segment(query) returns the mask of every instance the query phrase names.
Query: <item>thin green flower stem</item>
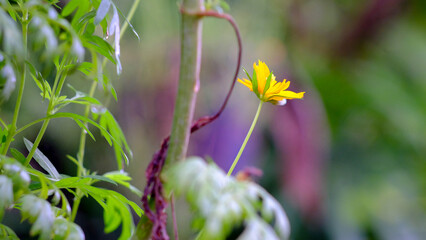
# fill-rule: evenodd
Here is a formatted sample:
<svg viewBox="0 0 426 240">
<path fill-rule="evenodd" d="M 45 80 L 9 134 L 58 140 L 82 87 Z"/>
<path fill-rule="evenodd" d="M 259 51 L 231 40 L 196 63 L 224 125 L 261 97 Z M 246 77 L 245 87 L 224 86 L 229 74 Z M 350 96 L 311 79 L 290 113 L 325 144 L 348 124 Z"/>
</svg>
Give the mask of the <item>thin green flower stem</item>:
<svg viewBox="0 0 426 240">
<path fill-rule="evenodd" d="M 17 127 L 17 122 L 20 109 L 23 96 L 26 74 L 26 64 L 24 61 L 22 68 L 22 73 L 20 83 L 20 87 L 19 89 L 17 101 L 15 107 L 12 123 L 10 128 L 9 129 L 7 138 L 3 148 L 2 154 L 5 155 L 7 154 L 9 147 L 12 141 L 16 131 Z M 29 15 L 27 9 L 23 9 L 22 22 L 22 30 L 23 42 L 24 54 L 25 60 L 27 56 L 28 34 Z"/>
<path fill-rule="evenodd" d="M 227 176 L 230 176 L 232 173 L 241 156 L 250 137 L 257 122 L 258 118 L 260 114 L 261 108 L 264 102 L 262 101 L 260 101 L 257 111 L 251 126 L 241 147 L 233 163 L 228 172 Z"/>
</svg>

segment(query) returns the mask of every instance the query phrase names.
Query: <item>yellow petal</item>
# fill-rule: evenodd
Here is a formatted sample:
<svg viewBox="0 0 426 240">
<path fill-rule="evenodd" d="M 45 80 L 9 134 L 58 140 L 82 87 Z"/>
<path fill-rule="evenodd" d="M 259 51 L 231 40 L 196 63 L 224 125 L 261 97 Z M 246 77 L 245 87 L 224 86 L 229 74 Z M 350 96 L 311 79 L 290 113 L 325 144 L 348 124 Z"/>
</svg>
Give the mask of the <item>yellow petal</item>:
<svg viewBox="0 0 426 240">
<path fill-rule="evenodd" d="M 296 93 L 291 91 L 282 91 L 278 94 L 281 96 L 287 99 L 297 99 L 295 98 L 299 99 L 303 98 L 305 92 Z"/>
<path fill-rule="evenodd" d="M 252 86 L 252 85 L 251 81 L 250 81 L 246 79 L 240 80 L 242 79 L 238 79 L 238 81 L 250 89 L 250 91 L 253 91 Z"/>
<path fill-rule="evenodd" d="M 270 74 L 270 72 L 268 66 L 263 62 L 259 60 L 258 63 L 258 65 L 257 66 L 255 62 L 253 65 L 253 69 L 254 68 L 256 73 L 258 86 L 258 90 L 260 94 L 263 94 L 264 88 L 266 84 L 266 81 Z"/>
</svg>

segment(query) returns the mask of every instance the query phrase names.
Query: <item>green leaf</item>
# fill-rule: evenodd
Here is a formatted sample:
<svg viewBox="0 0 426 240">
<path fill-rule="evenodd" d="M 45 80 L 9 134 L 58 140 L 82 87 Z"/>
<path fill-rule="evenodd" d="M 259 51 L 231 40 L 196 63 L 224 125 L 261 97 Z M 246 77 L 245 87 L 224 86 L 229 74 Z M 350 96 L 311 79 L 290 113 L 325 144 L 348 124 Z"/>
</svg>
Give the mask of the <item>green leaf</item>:
<svg viewBox="0 0 426 240">
<path fill-rule="evenodd" d="M 93 68 L 93 64 L 90 62 L 82 62 L 78 67 L 77 69 L 87 76 L 90 76 L 91 74 L 91 72 Z"/>
<path fill-rule="evenodd" d="M 49 173 L 51 177 L 52 177 L 56 180 L 58 180 L 62 178 L 54 166 L 46 156 L 37 148 L 34 155 L 34 158 L 41 167 Z M 24 139 L 24 143 L 28 151 L 31 151 L 33 144 L 32 142 L 25 138 Z"/>
<path fill-rule="evenodd" d="M 220 1 L 220 6 L 226 11 L 230 11 L 230 7 L 228 3 L 224 1 Z"/>
<path fill-rule="evenodd" d="M 252 81 L 252 78 L 251 77 L 245 68 L 243 68 L 243 70 L 246 74 L 249 80 Z"/>
<path fill-rule="evenodd" d="M 16 234 L 12 229 L 5 225 L 1 224 L 0 225 L 0 239 L 15 240 L 19 240 L 18 236 Z"/>
<path fill-rule="evenodd" d="M 257 98 L 260 98 L 260 94 L 258 88 L 258 84 L 256 71 L 253 68 L 252 84 L 252 89 L 254 93 L 259 97 Z"/>
<path fill-rule="evenodd" d="M 96 12 L 96 15 L 94 20 L 94 24 L 96 25 L 100 23 L 105 17 L 107 14 L 109 10 L 111 5 L 111 1 L 109 0 L 102 0 Z"/>
<path fill-rule="evenodd" d="M 86 48 L 93 49 L 98 53 L 102 55 L 115 64 L 116 64 L 116 61 L 113 56 L 114 50 L 108 42 L 101 38 L 97 36 L 93 35 L 84 35 L 83 38 L 84 39 L 83 44 Z"/>
<path fill-rule="evenodd" d="M 117 94 L 115 89 L 112 85 L 110 88 L 110 91 L 113 96 L 116 102 L 117 100 L 118 102 Z"/>
<path fill-rule="evenodd" d="M 132 153 L 123 133 L 119 125 L 113 116 L 109 111 L 107 111 L 101 115 L 99 122 L 100 125 L 106 129 L 107 129 L 108 133 L 116 140 L 113 145 L 116 157 L 117 162 L 119 169 L 123 168 L 122 160 L 125 159 L 126 164 L 130 163 L 127 157 L 127 156 L 122 154 L 122 148 L 124 147 L 128 153 L 132 156 Z"/>
<path fill-rule="evenodd" d="M 107 203 L 107 207 L 104 212 L 105 233 L 110 233 L 119 227 L 122 221 L 121 212 L 120 213 L 121 204 L 116 201 L 115 202 L 113 198 L 108 197 L 106 203 Z"/>
<path fill-rule="evenodd" d="M 43 77 L 41 73 L 37 71 L 33 65 L 28 61 L 26 61 L 27 66 L 28 65 L 30 72 L 31 75 L 34 81 L 39 88 L 42 92 L 41 94 L 43 98 L 43 100 L 46 98 L 50 100 L 51 93 L 51 89 L 49 84 Z"/>
<path fill-rule="evenodd" d="M 127 172 L 119 171 L 115 171 L 113 172 L 109 172 L 103 175 L 105 176 L 105 177 L 114 181 L 121 185 L 125 186 L 127 188 L 137 195 L 138 197 L 142 197 L 142 192 L 138 189 L 129 183 L 129 182 L 132 178 L 130 176 L 129 177 Z"/>
<path fill-rule="evenodd" d="M 91 5 L 91 1 L 71 0 L 64 8 L 63 12 L 62 13 L 63 16 L 67 16 L 69 15 L 76 10 L 76 11 L 73 18 L 71 24 L 78 32 L 80 29 L 76 27 L 79 21 L 84 15 L 90 11 Z"/>
<path fill-rule="evenodd" d="M 95 137 L 93 135 L 86 125 L 84 124 L 80 121 L 76 119 L 73 120 L 78 124 L 80 128 L 84 129 L 85 132 L 95 141 L 96 141 Z"/>
<path fill-rule="evenodd" d="M 29 167 L 28 168 L 27 166 L 26 171 L 32 175 L 37 177 L 39 180 L 39 182 L 32 181 L 29 186 L 30 189 L 33 190 L 40 190 L 40 198 L 45 199 L 47 199 L 48 195 L 48 191 L 50 190 L 47 184 L 48 183 L 52 183 L 47 176 L 43 173 L 39 171 Z"/>
<path fill-rule="evenodd" d="M 92 23 L 90 23 L 88 22 L 95 17 L 96 13 L 96 11 L 94 10 L 85 14 L 80 18 L 76 27 L 76 29 L 83 29 L 84 25 L 89 23 L 86 27 L 91 29 L 86 29 L 86 33 L 93 34 L 92 30 L 94 31 L 95 28 Z"/>
<path fill-rule="evenodd" d="M 112 139 L 112 137 L 104 127 L 103 129 L 103 127 L 87 117 L 72 113 L 60 112 L 61 113 L 56 113 L 52 115 L 49 116 L 49 118 L 68 118 L 80 120 L 84 122 L 87 122 L 93 125 L 99 129 L 106 140 L 109 143 L 110 147 L 115 139 Z M 121 153 L 124 154 L 124 152 Z"/>
<path fill-rule="evenodd" d="M 89 175 L 85 176 L 85 177 L 94 179 L 107 182 L 112 184 L 117 185 L 117 182 L 107 177 L 99 175 Z"/>
<path fill-rule="evenodd" d="M 24 164 L 26 162 L 26 158 L 25 157 L 21 152 L 14 148 L 11 148 L 10 151 L 13 157 L 17 160 L 22 164 Z"/>
<path fill-rule="evenodd" d="M 264 90 L 262 94 L 264 96 L 267 91 L 270 87 L 271 80 L 273 72 L 271 72 L 267 79 L 266 83 L 264 87 Z"/>
<path fill-rule="evenodd" d="M 65 17 L 70 15 L 71 13 L 75 11 L 80 4 L 82 2 L 79 0 L 70 0 L 61 11 L 61 15 Z"/>
</svg>

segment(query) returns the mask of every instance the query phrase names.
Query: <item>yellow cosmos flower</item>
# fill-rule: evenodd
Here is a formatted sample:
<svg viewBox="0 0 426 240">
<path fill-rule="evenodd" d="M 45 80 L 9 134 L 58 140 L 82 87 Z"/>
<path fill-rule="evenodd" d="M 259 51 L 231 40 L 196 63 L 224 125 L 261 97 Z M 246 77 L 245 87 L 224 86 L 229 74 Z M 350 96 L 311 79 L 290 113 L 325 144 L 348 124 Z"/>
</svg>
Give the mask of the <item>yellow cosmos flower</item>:
<svg viewBox="0 0 426 240">
<path fill-rule="evenodd" d="M 259 60 L 258 64 L 257 66 L 255 62 L 253 65 L 253 75 L 252 77 L 245 71 L 249 79 L 238 79 L 238 81 L 247 87 L 256 94 L 261 101 L 265 102 L 269 102 L 276 105 L 284 105 L 287 99 L 302 99 L 305 92 L 296 93 L 292 91 L 285 90 L 290 86 L 290 82 L 285 79 L 281 82 L 277 82 L 275 76 L 269 69 L 267 65 L 263 62 Z"/>
<path fill-rule="evenodd" d="M 282 105 L 286 104 L 287 99 L 299 99 L 303 98 L 305 92 L 296 93 L 291 91 L 286 91 L 290 84 L 290 82 L 285 80 L 285 79 L 281 82 L 277 82 L 275 76 L 269 69 L 267 65 L 263 62 L 259 60 L 258 64 L 257 66 L 255 62 L 253 65 L 253 74 L 254 75 L 250 76 L 245 69 L 244 69 L 249 79 L 238 79 L 238 81 L 247 87 L 257 95 L 260 100 L 258 108 L 253 121 L 244 141 L 240 149 L 229 170 L 227 175 L 230 176 L 232 173 L 241 156 L 257 122 L 262 106 L 264 102 L 269 102 L 276 105 Z"/>
</svg>

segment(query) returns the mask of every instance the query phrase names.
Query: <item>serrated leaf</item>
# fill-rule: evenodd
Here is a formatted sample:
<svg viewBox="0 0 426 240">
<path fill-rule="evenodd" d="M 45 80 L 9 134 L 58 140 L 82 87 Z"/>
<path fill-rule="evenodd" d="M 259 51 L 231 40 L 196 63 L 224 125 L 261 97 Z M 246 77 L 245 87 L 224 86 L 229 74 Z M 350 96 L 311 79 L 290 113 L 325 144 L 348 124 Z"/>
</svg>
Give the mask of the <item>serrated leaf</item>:
<svg viewBox="0 0 426 240">
<path fill-rule="evenodd" d="M 58 180 L 62 178 L 54 166 L 46 156 L 37 148 L 33 157 L 41 167 L 45 170 L 56 180 Z M 31 151 L 33 144 L 32 142 L 25 138 L 24 139 L 24 143 L 28 151 Z"/>
<path fill-rule="evenodd" d="M 63 178 L 58 181 L 54 183 L 56 187 L 61 188 L 85 188 L 87 184 L 89 184 L 91 180 L 90 178 L 72 177 L 65 177 L 67 178 Z"/>
<path fill-rule="evenodd" d="M 104 216 L 105 230 L 104 228 L 105 233 L 110 233 L 115 230 L 119 227 L 122 221 L 121 212 L 119 211 L 120 207 L 121 207 L 119 202 L 118 205 L 115 200 L 112 198 L 107 198 L 107 207 L 104 212 Z"/>
<path fill-rule="evenodd" d="M 93 135 L 86 125 L 84 124 L 80 121 L 76 119 L 73 120 L 79 125 L 80 129 L 81 128 L 95 141 L 96 141 L 95 137 Z"/>
<path fill-rule="evenodd" d="M 122 148 L 124 147 L 128 153 L 132 156 L 132 153 L 123 133 L 119 125 L 113 116 L 109 111 L 106 111 L 105 113 L 101 115 L 99 122 L 99 123 L 103 128 L 107 129 L 108 133 L 116 140 L 113 145 L 116 157 L 117 162 L 119 169 L 123 168 L 122 160 L 125 159 L 125 163 L 128 164 L 129 162 L 127 156 L 122 154 Z"/>
<path fill-rule="evenodd" d="M 91 74 L 91 72 L 93 68 L 93 64 L 90 62 L 82 62 L 78 67 L 77 69 L 87 76 L 90 76 Z"/>
<path fill-rule="evenodd" d="M 110 146 L 111 146 L 114 141 L 115 143 L 115 139 L 112 139 L 112 137 L 104 127 L 103 129 L 103 127 L 87 117 L 72 113 L 60 112 L 61 113 L 56 113 L 52 115 L 49 116 L 49 118 L 67 118 L 76 119 L 80 120 L 84 122 L 87 122 L 93 125 L 99 129 L 106 140 Z M 122 154 L 125 154 L 123 151 Z"/>
<path fill-rule="evenodd" d="M 99 175 L 89 175 L 85 176 L 85 177 L 94 179 L 107 182 L 112 184 L 117 185 L 117 184 L 118 183 L 113 180 L 107 177 Z"/>
<path fill-rule="evenodd" d="M 41 73 L 37 71 L 33 65 L 28 61 L 26 61 L 27 66 L 28 65 L 30 72 L 31 75 L 34 81 L 41 91 L 42 91 L 41 94 L 43 98 L 43 100 L 46 98 L 50 100 L 51 93 L 51 89 L 49 84 L 43 77 Z"/>
<path fill-rule="evenodd" d="M 100 23 L 105 17 L 107 14 L 109 10 L 111 5 L 111 1 L 109 0 L 102 0 L 96 12 L 96 15 L 94 20 L 94 24 L 96 25 Z"/>
<path fill-rule="evenodd" d="M 119 184 L 124 186 L 130 190 L 134 193 L 139 197 L 142 197 L 142 192 L 138 189 L 129 183 L 129 181 L 132 179 L 129 175 L 128 177 L 128 173 L 120 171 L 113 171 L 115 172 L 111 172 L 104 174 L 105 177 L 110 179 L 118 183 Z"/>
</svg>

